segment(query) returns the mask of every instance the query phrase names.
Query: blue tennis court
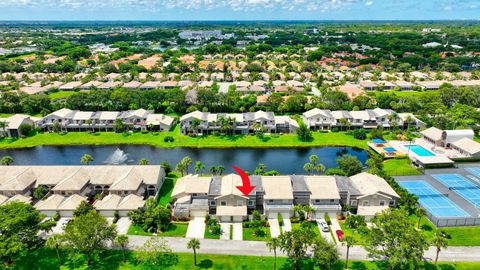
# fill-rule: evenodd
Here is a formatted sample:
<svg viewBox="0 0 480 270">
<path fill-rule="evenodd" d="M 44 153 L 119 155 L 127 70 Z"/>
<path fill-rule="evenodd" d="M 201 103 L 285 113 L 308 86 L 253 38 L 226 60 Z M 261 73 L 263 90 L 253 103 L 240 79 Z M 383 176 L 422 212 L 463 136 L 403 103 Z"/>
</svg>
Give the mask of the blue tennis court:
<svg viewBox="0 0 480 270">
<path fill-rule="evenodd" d="M 466 200 L 473 204 L 475 207 L 480 208 L 480 187 L 476 185 L 461 175 L 459 174 L 432 174 L 431 176 L 450 189 L 454 191 Z"/>
<path fill-rule="evenodd" d="M 419 197 L 419 202 L 423 208 L 424 208 L 429 212 L 436 217 L 468 217 L 469 215 L 447 197 L 439 192 L 428 183 L 424 181 L 402 181 L 398 183 L 409 192 Z"/>
<path fill-rule="evenodd" d="M 465 170 L 474 175 L 478 177 L 480 177 L 480 167 L 474 167 L 472 168 L 465 168 Z"/>
</svg>

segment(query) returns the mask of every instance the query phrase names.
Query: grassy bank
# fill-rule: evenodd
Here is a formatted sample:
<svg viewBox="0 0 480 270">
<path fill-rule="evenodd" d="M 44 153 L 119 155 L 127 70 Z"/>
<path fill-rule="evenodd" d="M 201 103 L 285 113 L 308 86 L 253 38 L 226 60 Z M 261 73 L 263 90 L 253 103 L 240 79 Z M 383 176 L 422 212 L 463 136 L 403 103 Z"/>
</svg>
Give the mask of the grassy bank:
<svg viewBox="0 0 480 270">
<path fill-rule="evenodd" d="M 293 134 L 275 135 L 265 135 L 263 139 L 253 136 L 238 135 L 232 136 L 208 136 L 192 137 L 180 134 L 178 126 L 175 130 L 169 132 L 149 133 L 128 133 L 100 132 L 92 134 L 85 132 L 70 132 L 65 134 L 49 133 L 41 133 L 25 138 L 5 138 L 0 140 L 0 149 L 28 148 L 43 145 L 104 145 L 127 144 L 141 144 L 164 148 L 183 147 L 206 148 L 259 147 L 301 147 L 324 146 L 346 146 L 367 149 L 367 140 L 358 140 L 342 132 L 334 133 L 325 133 L 313 132 L 314 139 L 310 142 L 303 142 L 298 139 L 297 135 Z M 173 136 L 174 142 L 164 142 L 165 136 Z"/>
<path fill-rule="evenodd" d="M 80 255 L 72 257 L 68 256 L 65 252 L 61 252 L 61 256 L 64 261 L 64 265 L 60 268 L 59 262 L 54 250 L 42 249 L 38 251 L 32 252 L 12 265 L 11 269 L 36 269 L 40 270 L 69 269 L 91 269 L 106 270 L 117 269 L 126 270 L 149 269 L 170 269 L 175 270 L 194 269 L 193 262 L 193 255 L 186 253 L 178 253 L 162 256 L 159 264 L 156 268 L 149 267 L 136 263 L 133 252 L 127 252 L 127 262 L 123 263 L 121 251 L 110 250 L 103 252 L 93 260 L 92 266 L 87 267 L 86 262 L 84 257 Z M 230 269 L 234 270 L 247 269 L 273 269 L 274 257 L 262 257 L 242 256 L 202 254 L 201 247 L 197 256 L 197 268 L 202 269 Z M 381 262 L 351 261 L 349 264 L 349 269 L 354 270 L 375 270 L 386 269 L 386 265 Z M 439 269 L 460 270 L 472 270 L 480 268 L 480 263 L 439 263 Z M 277 269 L 289 269 L 289 265 L 286 258 L 277 258 Z M 344 262 L 339 262 L 334 268 L 334 270 L 344 269 Z M 311 265 L 304 265 L 301 269 L 318 269 Z M 426 270 L 434 269 L 430 263 L 425 266 Z"/>
<path fill-rule="evenodd" d="M 388 174 L 392 176 L 399 176 L 416 175 L 420 175 L 420 172 L 411 165 L 411 163 L 410 159 L 404 158 L 406 159 L 393 159 L 385 160 L 384 163 L 384 171 Z"/>
</svg>

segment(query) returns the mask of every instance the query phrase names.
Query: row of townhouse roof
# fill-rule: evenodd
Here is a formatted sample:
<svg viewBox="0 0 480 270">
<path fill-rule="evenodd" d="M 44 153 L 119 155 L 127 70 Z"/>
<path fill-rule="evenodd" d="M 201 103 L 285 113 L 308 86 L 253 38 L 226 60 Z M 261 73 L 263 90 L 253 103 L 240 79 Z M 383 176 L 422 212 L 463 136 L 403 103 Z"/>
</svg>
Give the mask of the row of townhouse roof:
<svg viewBox="0 0 480 270">
<path fill-rule="evenodd" d="M 224 122 L 228 123 L 228 128 L 232 133 L 239 134 L 246 134 L 261 129 L 268 133 L 293 133 L 299 126 L 295 120 L 288 116 L 275 116 L 273 112 L 266 112 L 262 111 L 241 113 L 214 113 L 196 111 L 183 115 L 180 119 L 180 127 L 183 134 L 193 133 L 198 134 L 209 134 L 215 131 L 220 131 L 226 126 Z"/>
<path fill-rule="evenodd" d="M 112 217 L 117 210 L 121 216 L 126 216 L 129 211 L 143 207 L 145 198 L 157 195 L 164 181 L 165 174 L 163 168 L 159 166 L 0 166 L 0 205 L 13 201 L 32 202 L 31 196 L 36 188 L 43 186 L 50 190 L 45 197 L 34 204 L 35 208 L 48 216 L 52 216 L 59 212 L 62 216 L 70 216 L 82 201 L 87 201 L 100 195 L 100 199 L 94 201 L 94 206 L 105 216 Z"/>
<path fill-rule="evenodd" d="M 233 174 L 223 176 L 203 177 L 196 175 L 189 175 L 182 178 L 177 181 L 172 193 L 174 201 L 174 216 L 178 218 L 185 218 L 198 216 L 202 217 L 208 214 L 215 215 L 222 221 L 241 221 L 247 218 L 248 214 L 255 210 L 270 218 L 276 218 L 279 214 L 286 218 L 292 217 L 294 205 L 310 205 L 314 209 L 313 218 L 323 218 L 325 213 L 340 213 L 342 205 L 348 205 L 359 214 L 368 218 L 390 206 L 396 206 L 399 196 L 388 184 L 383 178 L 367 173 L 361 173 L 350 177 L 336 176 L 305 176 L 301 175 L 279 176 L 250 176 L 251 184 L 256 187 L 246 196 L 236 188 L 242 184 L 240 176 Z"/>
<path fill-rule="evenodd" d="M 40 119 L 36 124 L 36 125 L 44 130 L 50 131 L 53 130 L 55 123 L 59 124 L 62 130 L 71 131 L 83 131 L 88 130 L 109 131 L 113 131 L 117 120 L 121 120 L 126 126 L 139 130 L 145 130 L 149 129 L 159 131 L 169 131 L 174 124 L 175 118 L 161 114 L 154 114 L 152 110 L 141 109 L 125 111 L 99 111 L 95 112 L 89 111 L 82 111 L 72 110 L 64 108 L 54 112 Z"/>
<path fill-rule="evenodd" d="M 352 128 L 377 128 L 381 127 L 385 128 L 389 128 L 393 126 L 402 127 L 406 128 L 410 126 L 425 127 L 425 123 L 420 120 L 410 113 L 396 113 L 394 110 L 377 108 L 371 110 L 353 111 L 345 111 L 341 110 L 337 111 L 325 110 L 315 108 L 302 114 L 302 118 L 304 122 L 310 129 L 317 130 L 327 130 L 333 127 Z"/>
</svg>

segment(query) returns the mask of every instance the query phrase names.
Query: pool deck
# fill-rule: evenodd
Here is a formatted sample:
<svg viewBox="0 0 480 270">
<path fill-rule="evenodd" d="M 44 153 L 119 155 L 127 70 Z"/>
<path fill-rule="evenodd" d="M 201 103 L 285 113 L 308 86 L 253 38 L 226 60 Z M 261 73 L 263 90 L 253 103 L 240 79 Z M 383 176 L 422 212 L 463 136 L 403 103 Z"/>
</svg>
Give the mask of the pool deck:
<svg viewBox="0 0 480 270">
<path fill-rule="evenodd" d="M 472 173 L 464 169 L 470 167 L 480 168 L 480 163 L 473 163 L 471 164 L 464 164 L 458 165 L 458 168 L 436 169 L 431 169 L 425 170 L 425 175 L 411 176 L 401 176 L 395 177 L 396 182 L 407 181 L 415 181 L 422 180 L 426 182 L 442 194 L 448 194 L 448 198 L 470 215 L 470 216 L 475 218 L 480 216 L 480 208 L 475 207 L 472 203 L 467 200 L 453 190 L 448 189 L 448 187 L 441 183 L 430 175 L 435 174 L 458 174 L 469 180 L 470 180 L 469 175 L 472 175 Z"/>
</svg>

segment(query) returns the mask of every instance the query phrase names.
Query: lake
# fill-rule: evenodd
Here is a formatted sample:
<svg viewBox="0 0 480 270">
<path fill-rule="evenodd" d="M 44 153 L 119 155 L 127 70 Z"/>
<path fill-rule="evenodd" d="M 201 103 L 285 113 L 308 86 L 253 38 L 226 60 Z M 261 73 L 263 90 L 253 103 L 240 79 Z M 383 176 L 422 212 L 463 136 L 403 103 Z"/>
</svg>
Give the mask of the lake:
<svg viewBox="0 0 480 270">
<path fill-rule="evenodd" d="M 140 159 L 146 158 L 152 164 L 158 164 L 166 159 L 173 167 L 185 156 L 191 157 L 194 162 L 198 160 L 204 164 L 207 172 L 211 165 L 222 165 L 226 168 L 226 172 L 232 172 L 230 166 L 234 165 L 248 171 L 252 171 L 259 163 L 263 163 L 267 166 L 267 170 L 276 170 L 283 174 L 304 174 L 303 166 L 308 160 L 309 156 L 315 154 L 319 156 L 319 162 L 323 164 L 328 168 L 336 167 L 336 159 L 340 156 L 347 154 L 355 156 L 364 164 L 368 157 L 366 150 L 347 147 L 321 147 L 299 148 L 233 148 L 229 149 L 197 148 L 161 148 L 143 145 L 125 145 L 95 146 L 41 146 L 24 149 L 0 150 L 0 158 L 8 154 L 14 158 L 14 165 L 80 165 L 80 158 L 85 154 L 89 154 L 95 159 L 91 164 L 99 165 L 110 164 L 138 164 Z"/>
</svg>

